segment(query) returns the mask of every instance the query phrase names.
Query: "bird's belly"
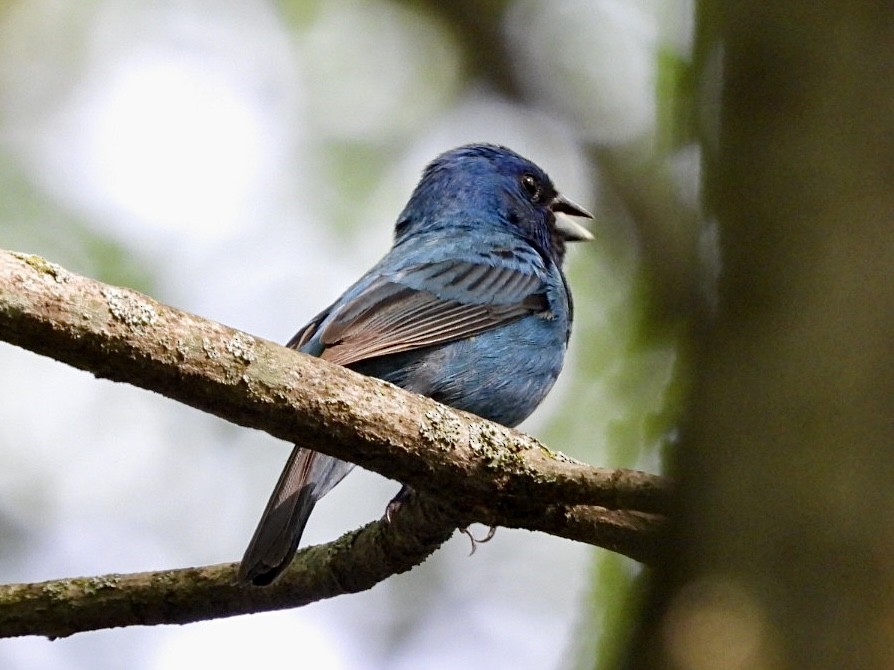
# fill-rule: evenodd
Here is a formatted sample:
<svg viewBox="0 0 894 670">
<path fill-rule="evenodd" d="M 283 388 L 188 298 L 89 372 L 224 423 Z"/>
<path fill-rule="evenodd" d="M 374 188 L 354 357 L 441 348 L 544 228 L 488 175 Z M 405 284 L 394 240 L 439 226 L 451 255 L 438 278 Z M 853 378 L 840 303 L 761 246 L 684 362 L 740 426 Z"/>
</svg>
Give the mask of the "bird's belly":
<svg viewBox="0 0 894 670">
<path fill-rule="evenodd" d="M 350 366 L 359 372 L 384 379 L 404 388 L 433 398 L 443 403 L 509 426 L 517 425 L 531 414 L 551 388 L 561 369 L 564 357 L 566 324 L 560 319 L 549 320 L 539 316 L 531 316 L 473 337 L 434 347 L 364 361 Z"/>
</svg>

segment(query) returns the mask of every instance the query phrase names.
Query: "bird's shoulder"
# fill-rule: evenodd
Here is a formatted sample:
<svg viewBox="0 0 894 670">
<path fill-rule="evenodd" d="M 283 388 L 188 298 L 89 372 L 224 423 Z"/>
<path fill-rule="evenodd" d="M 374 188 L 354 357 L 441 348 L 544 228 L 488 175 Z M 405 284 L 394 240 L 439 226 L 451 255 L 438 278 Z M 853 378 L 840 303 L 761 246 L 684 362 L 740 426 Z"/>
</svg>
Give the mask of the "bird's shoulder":
<svg viewBox="0 0 894 670">
<path fill-rule="evenodd" d="M 433 231 L 428 234 L 419 234 L 398 242 L 372 272 L 388 280 L 420 290 L 443 291 L 446 298 L 479 302 L 509 302 L 531 291 L 537 291 L 552 273 L 552 263 L 527 242 L 513 235 L 499 231 L 487 231 L 476 235 L 474 229 L 468 230 Z"/>
</svg>

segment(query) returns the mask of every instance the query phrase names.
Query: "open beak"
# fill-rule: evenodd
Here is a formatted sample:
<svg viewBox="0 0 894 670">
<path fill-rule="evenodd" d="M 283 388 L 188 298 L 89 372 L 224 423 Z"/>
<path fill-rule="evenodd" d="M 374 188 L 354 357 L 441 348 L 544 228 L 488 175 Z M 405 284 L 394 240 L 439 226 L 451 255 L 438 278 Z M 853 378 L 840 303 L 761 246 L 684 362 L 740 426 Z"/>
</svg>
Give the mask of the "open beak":
<svg viewBox="0 0 894 670">
<path fill-rule="evenodd" d="M 588 241 L 594 239 L 592 233 L 583 226 L 566 216 L 557 216 L 555 225 L 558 232 L 565 241 Z M 596 217 L 579 205 L 561 195 L 556 195 L 550 204 L 550 208 L 553 212 L 570 216 L 587 218 L 592 219 Z"/>
</svg>

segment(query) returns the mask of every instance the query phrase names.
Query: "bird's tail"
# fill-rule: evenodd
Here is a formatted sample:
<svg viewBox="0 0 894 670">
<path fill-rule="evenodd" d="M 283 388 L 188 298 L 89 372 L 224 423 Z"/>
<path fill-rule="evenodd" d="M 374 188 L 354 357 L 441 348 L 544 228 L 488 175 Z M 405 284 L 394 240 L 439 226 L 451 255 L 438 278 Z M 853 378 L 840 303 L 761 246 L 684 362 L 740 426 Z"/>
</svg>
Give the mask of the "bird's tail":
<svg viewBox="0 0 894 670">
<path fill-rule="evenodd" d="M 307 449 L 295 446 L 273 491 L 240 564 L 238 578 L 240 582 L 262 586 L 270 584 L 290 563 L 296 551 L 307 521 L 317 501 L 330 490 L 353 468 L 353 464 Z"/>
</svg>

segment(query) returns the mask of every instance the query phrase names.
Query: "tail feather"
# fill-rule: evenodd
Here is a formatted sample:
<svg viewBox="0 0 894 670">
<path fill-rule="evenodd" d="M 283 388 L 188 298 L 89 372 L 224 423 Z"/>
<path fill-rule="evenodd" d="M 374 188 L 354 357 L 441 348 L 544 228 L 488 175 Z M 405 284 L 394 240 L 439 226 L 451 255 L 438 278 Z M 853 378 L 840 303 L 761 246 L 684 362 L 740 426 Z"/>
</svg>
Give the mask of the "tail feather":
<svg viewBox="0 0 894 670">
<path fill-rule="evenodd" d="M 353 465 L 308 449 L 295 446 L 274 489 L 241 562 L 238 574 L 239 582 L 261 586 L 268 585 L 289 565 L 296 551 L 308 519 L 317 501 L 330 490 L 349 472 Z"/>
</svg>

